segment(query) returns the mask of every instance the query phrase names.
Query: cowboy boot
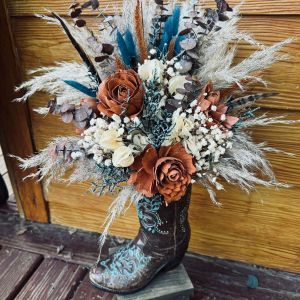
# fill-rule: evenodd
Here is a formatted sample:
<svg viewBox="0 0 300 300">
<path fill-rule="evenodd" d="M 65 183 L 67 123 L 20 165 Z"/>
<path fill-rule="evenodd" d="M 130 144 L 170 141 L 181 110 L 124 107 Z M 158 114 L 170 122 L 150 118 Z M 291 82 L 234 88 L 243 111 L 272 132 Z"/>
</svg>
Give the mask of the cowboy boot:
<svg viewBox="0 0 300 300">
<path fill-rule="evenodd" d="M 98 288 L 116 294 L 126 294 L 135 292 L 145 287 L 160 271 L 167 270 L 177 266 L 181 261 L 188 247 L 190 236 L 190 229 L 188 219 L 188 210 L 191 192 L 191 186 L 189 186 L 186 195 L 182 197 L 179 201 L 175 201 L 166 206 L 161 195 L 156 195 L 151 198 L 144 198 L 140 200 L 137 206 L 137 211 L 140 224 L 139 232 L 135 239 L 119 249 L 106 259 L 100 261 L 91 269 L 89 274 L 91 283 Z"/>
</svg>

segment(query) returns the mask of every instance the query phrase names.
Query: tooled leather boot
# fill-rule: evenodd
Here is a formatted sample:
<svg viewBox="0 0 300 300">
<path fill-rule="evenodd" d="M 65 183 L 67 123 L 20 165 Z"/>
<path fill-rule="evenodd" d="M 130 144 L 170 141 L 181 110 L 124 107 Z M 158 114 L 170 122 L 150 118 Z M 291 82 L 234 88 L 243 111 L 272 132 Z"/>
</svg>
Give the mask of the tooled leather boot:
<svg viewBox="0 0 300 300">
<path fill-rule="evenodd" d="M 140 227 L 139 232 L 135 239 L 119 249 L 106 259 L 100 261 L 91 269 L 89 274 L 91 283 L 98 288 L 110 292 L 117 294 L 126 294 L 135 292 L 143 288 L 161 271 L 165 271 L 177 266 L 181 261 L 188 247 L 190 236 L 190 229 L 188 221 L 188 210 L 191 192 L 191 186 L 188 187 L 186 195 L 176 202 L 172 202 L 166 206 L 161 195 L 156 195 L 151 198 L 144 198 L 140 200 L 137 206 L 137 210 L 140 223 Z"/>
</svg>

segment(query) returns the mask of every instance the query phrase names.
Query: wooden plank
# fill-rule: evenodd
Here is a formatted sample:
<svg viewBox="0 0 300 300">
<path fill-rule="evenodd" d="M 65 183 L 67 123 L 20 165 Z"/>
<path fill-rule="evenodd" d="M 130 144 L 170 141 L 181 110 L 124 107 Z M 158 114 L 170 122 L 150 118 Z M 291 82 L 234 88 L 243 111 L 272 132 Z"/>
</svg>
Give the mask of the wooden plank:
<svg viewBox="0 0 300 300">
<path fill-rule="evenodd" d="M 38 266 L 42 260 L 42 255 L 36 254 L 5 247 L 0 250 L 0 300 L 6 300 L 13 299 L 19 291 Z"/>
<path fill-rule="evenodd" d="M 187 253 L 184 258 L 183 263 L 192 281 L 195 288 L 195 296 L 191 298 L 192 300 L 207 299 L 214 299 L 218 300 L 231 299 L 299 299 L 299 274 L 294 274 L 271 269 L 267 269 L 259 266 L 240 263 L 206 256 Z M 32 241 L 32 246 L 35 251 L 41 251 L 41 245 L 49 245 L 53 244 L 55 240 L 59 241 L 64 238 L 66 242 L 72 240 L 68 246 L 76 258 L 82 252 L 90 251 L 94 251 L 94 257 L 90 258 L 90 263 L 93 263 L 98 251 L 93 245 L 97 245 L 97 235 L 87 232 L 83 232 L 79 230 L 70 236 L 67 228 L 51 224 L 40 224 L 27 221 L 22 225 L 27 226 L 28 230 L 23 234 L 17 236 L 16 232 L 22 221 L 19 217 L 11 213 L 6 214 L 0 213 L 0 226 L 2 230 L 0 232 L 0 244 L 3 244 L 2 236 L 6 235 L 9 240 L 17 244 L 16 240 L 21 244 L 26 245 L 28 241 Z M 103 293 L 90 285 L 87 273 L 73 295 L 72 300 L 102 299 L 111 299 L 111 295 Z M 249 274 L 253 277 L 257 278 L 258 284 L 256 288 L 250 289 L 247 282 Z M 53 255 L 49 251 L 46 256 Z"/>
<path fill-rule="evenodd" d="M 89 275 L 87 274 L 82 281 L 76 291 L 73 297 L 72 296 L 72 300 L 78 300 L 99 299 L 112 300 L 114 296 L 111 294 L 107 292 L 102 291 L 96 288 L 91 284 L 89 279 Z"/>
<path fill-rule="evenodd" d="M 55 259 L 45 259 L 17 296 L 15 299 L 18 300 L 28 299 L 33 300 L 47 299 L 48 300 L 59 300 L 70 299 L 72 296 L 81 279 L 83 278 L 86 272 L 83 268 L 77 265 L 63 262 Z"/>
<path fill-rule="evenodd" d="M 0 211 L 0 245 L 4 245 L 36 253 L 40 253 L 47 257 L 53 257 L 67 261 L 83 265 L 90 265 L 96 261 L 98 254 L 98 242 L 99 234 L 95 233 L 85 232 L 78 230 L 55 225 L 36 223 L 31 223 L 22 219 L 15 213 L 11 211 Z M 107 255 L 108 251 L 107 247 L 110 245 L 117 245 L 115 239 L 109 239 L 103 249 L 103 255 Z"/>
<path fill-rule="evenodd" d="M 181 263 L 179 266 L 167 272 L 162 273 L 158 274 L 156 278 L 146 287 L 142 290 L 132 294 L 126 295 L 117 295 L 115 299 L 120 300 L 172 300 L 170 299 L 186 300 L 190 298 L 194 291 L 193 285 L 183 265 Z"/>
<path fill-rule="evenodd" d="M 300 19 L 294 16 L 283 17 L 247 16 L 240 23 L 240 28 L 253 33 L 254 37 L 263 43 L 272 44 L 280 41 L 289 37 L 295 37 L 296 39 L 293 43 L 285 47 L 282 53 L 289 54 L 290 60 L 276 63 L 269 69 L 265 77 L 270 83 L 267 89 L 269 91 L 276 91 L 280 95 L 259 102 L 260 107 L 296 110 L 300 110 L 300 90 L 299 85 L 300 63 Z M 66 61 L 79 60 L 78 55 L 67 40 L 65 36 L 56 25 L 51 25 L 41 20 L 33 18 L 14 18 L 12 21 L 17 47 L 19 52 L 22 65 L 25 70 L 33 69 L 45 65 L 53 65 L 55 61 Z M 248 56 L 254 49 L 241 43 L 237 56 L 237 61 Z M 86 19 L 92 28 L 97 28 L 96 19 L 92 18 Z M 256 90 L 261 91 L 267 90 L 262 86 L 258 86 Z M 46 97 L 39 95 L 44 102 L 47 103 Z"/>
<path fill-rule="evenodd" d="M 27 106 L 23 104 L 18 104 L 10 102 L 16 97 L 13 91 L 16 84 L 20 79 L 19 59 L 13 41 L 12 34 L 8 17 L 5 1 L 0 0 L 0 21 L 1 43 L 6 46 L 0 48 L 0 62 L 2 74 L 5 74 L 5 80 L 1 82 L 1 90 L 0 109 L 1 113 L 0 124 L 0 141 L 5 159 L 8 153 L 23 157 L 31 155 L 33 151 L 33 147 L 31 139 Z M 31 179 L 24 183 L 23 178 L 29 173 L 21 171 L 17 164 L 16 160 L 10 159 L 6 159 L 6 163 L 10 176 L 16 199 L 21 213 L 24 213 L 25 217 L 36 221 L 47 222 L 48 218 L 46 207 L 43 196 L 41 184 Z"/>
<path fill-rule="evenodd" d="M 267 15 L 265 14 L 281 15 L 285 14 L 292 15 L 299 15 L 300 11 L 299 0 L 285 0 L 283 5 L 282 1 L 278 0 L 264 0 L 260 1 L 256 0 L 246 0 L 243 5 L 241 11 L 244 14 Z M 32 15 L 35 13 L 44 13 L 44 9 L 45 7 L 55 11 L 63 15 L 68 12 L 68 3 L 62 0 L 43 1 L 33 0 L 10 0 L 9 3 L 9 10 L 11 15 L 16 16 L 25 16 Z M 112 2 L 108 0 L 100 1 L 100 9 L 103 10 L 109 5 L 108 9 L 106 9 L 106 13 L 114 13 L 113 5 L 115 7 L 121 8 L 122 0 L 114 0 L 112 7 Z M 204 0 L 199 3 L 203 3 L 204 7 L 215 7 L 215 4 L 213 0 Z M 238 0 L 231 0 L 229 2 L 231 6 L 235 6 L 241 2 Z"/>
<path fill-rule="evenodd" d="M 278 299 L 276 300 L 296 299 L 300 298 L 299 287 L 300 280 L 299 275 L 295 274 L 261 268 L 254 266 L 239 263 L 231 261 L 222 260 L 210 257 L 187 255 L 184 260 L 184 264 L 188 272 L 190 277 L 194 284 L 196 293 L 192 299 L 213 299 L 217 300 L 232 299 Z M 253 288 L 249 288 L 249 276 L 257 280 L 257 286 L 254 285 Z"/>
</svg>

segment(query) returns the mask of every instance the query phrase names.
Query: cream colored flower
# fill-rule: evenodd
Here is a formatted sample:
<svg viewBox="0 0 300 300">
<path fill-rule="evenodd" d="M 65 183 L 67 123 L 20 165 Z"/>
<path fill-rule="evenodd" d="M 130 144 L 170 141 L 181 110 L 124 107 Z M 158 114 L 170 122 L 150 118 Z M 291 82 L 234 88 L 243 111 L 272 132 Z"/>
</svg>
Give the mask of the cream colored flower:
<svg viewBox="0 0 300 300">
<path fill-rule="evenodd" d="M 141 134 L 135 134 L 132 139 L 133 143 L 138 149 L 143 150 L 147 145 L 148 144 L 147 137 Z"/>
<path fill-rule="evenodd" d="M 170 94 L 173 95 L 174 93 L 174 98 L 179 100 L 183 98 L 185 96 L 183 95 L 179 94 L 175 91 L 179 88 L 184 88 L 184 85 L 187 81 L 185 77 L 187 76 L 178 75 L 173 77 L 169 80 L 169 85 L 168 89 Z"/>
<path fill-rule="evenodd" d="M 98 141 L 100 146 L 105 150 L 114 150 L 120 147 L 121 146 L 123 146 L 123 143 L 121 137 L 119 137 L 117 130 L 113 129 L 109 130 L 107 130 L 102 132 L 100 136 Z"/>
<path fill-rule="evenodd" d="M 171 132 L 168 138 L 163 144 L 164 146 L 169 145 L 175 142 L 178 142 L 182 139 L 186 139 L 191 137 L 191 131 L 194 127 L 194 123 L 189 119 L 183 116 L 181 113 L 180 109 L 177 109 L 173 114 L 172 119 L 172 123 L 173 127 Z"/>
<path fill-rule="evenodd" d="M 129 147 L 125 146 L 121 146 L 114 151 L 112 158 L 112 162 L 115 167 L 128 167 L 133 164 L 134 160 L 133 154 L 131 149 Z"/>
<path fill-rule="evenodd" d="M 155 77 L 158 78 L 158 82 L 162 82 L 163 78 L 164 66 L 162 62 L 160 60 L 156 59 L 151 59 L 153 60 L 145 60 L 143 65 L 140 65 L 138 69 L 138 73 L 141 79 L 145 81 L 147 80 L 151 80 Z"/>
</svg>

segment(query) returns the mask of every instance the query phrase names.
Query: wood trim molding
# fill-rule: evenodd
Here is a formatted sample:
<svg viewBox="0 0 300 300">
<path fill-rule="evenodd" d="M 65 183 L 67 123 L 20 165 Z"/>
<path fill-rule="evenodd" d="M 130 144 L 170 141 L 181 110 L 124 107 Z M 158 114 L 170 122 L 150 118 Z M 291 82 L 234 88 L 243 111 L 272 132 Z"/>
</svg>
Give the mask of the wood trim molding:
<svg viewBox="0 0 300 300">
<path fill-rule="evenodd" d="M 19 211 L 27 219 L 40 222 L 49 222 L 47 207 L 43 194 L 42 185 L 33 179 L 23 180 L 23 178 L 31 172 L 21 170 L 18 166 L 16 160 L 9 158 L 6 154 L 13 154 L 21 157 L 25 157 L 32 154 L 34 150 L 30 128 L 28 108 L 26 103 L 11 103 L 16 96 L 14 92 L 15 85 L 20 82 L 21 76 L 19 61 L 10 26 L 10 21 L 5 0 L 0 0 L 0 34 L 1 38 L 0 57 L 1 74 L 0 87 L 0 129 L 0 140 L 13 188 L 18 205 Z"/>
</svg>

